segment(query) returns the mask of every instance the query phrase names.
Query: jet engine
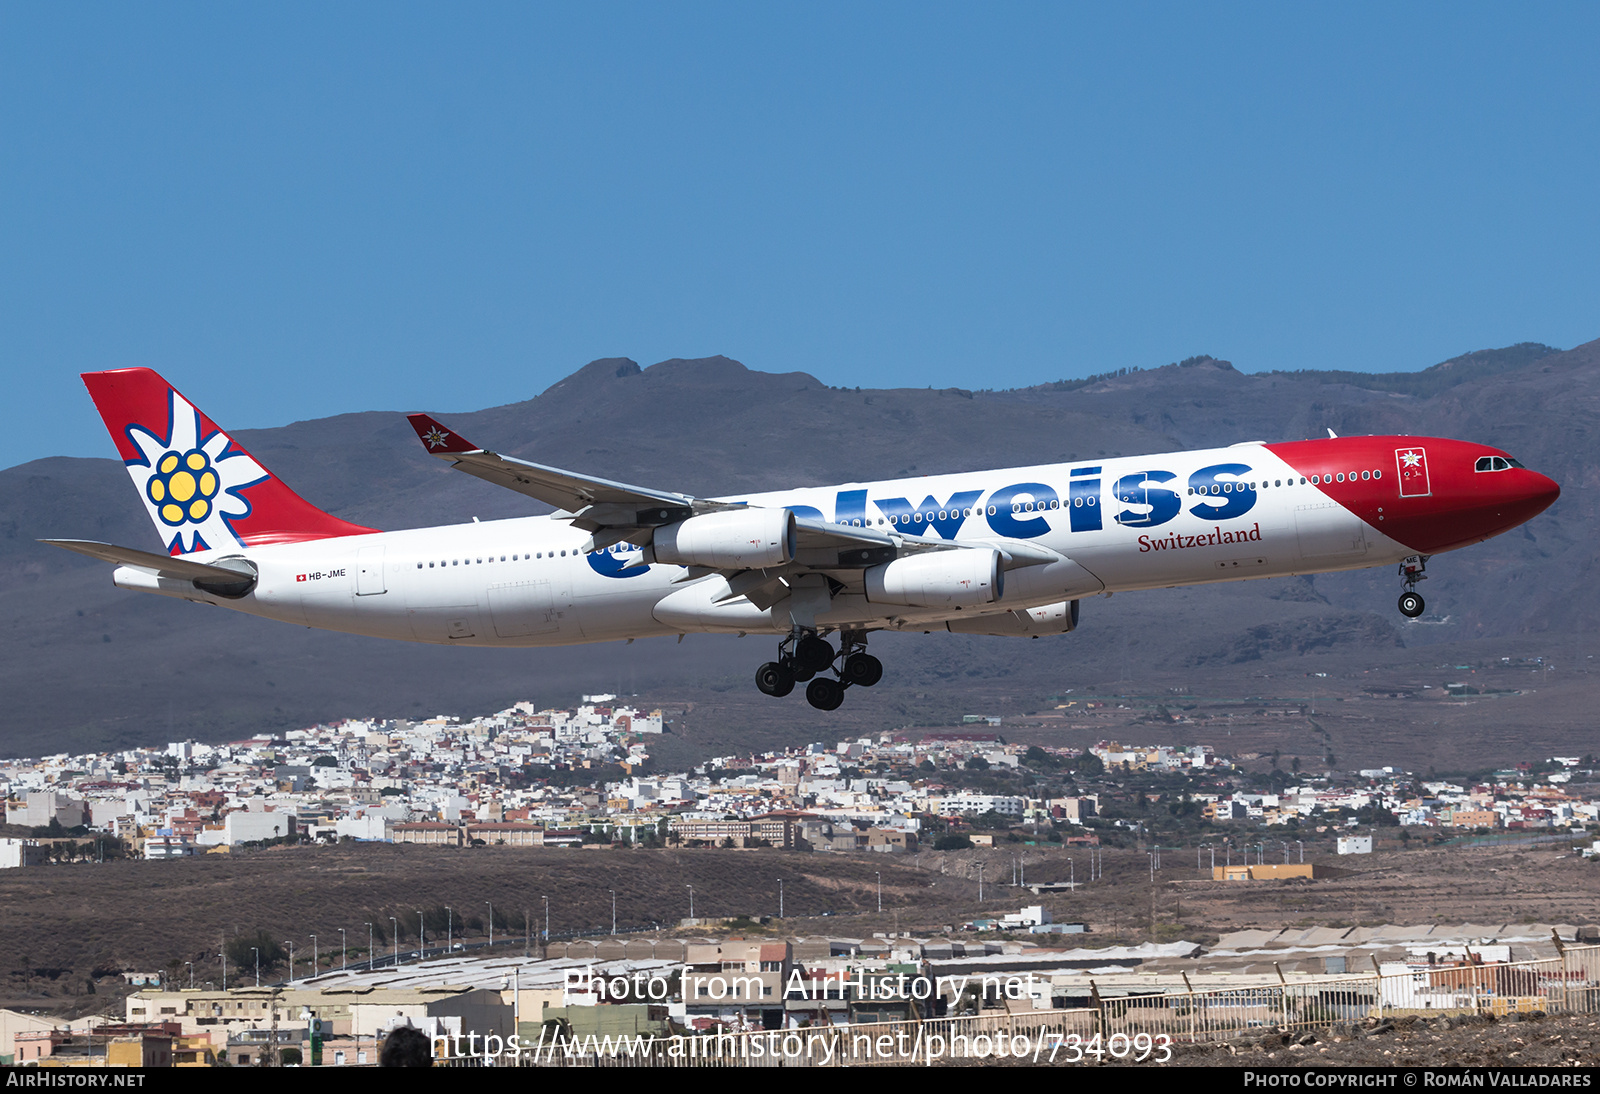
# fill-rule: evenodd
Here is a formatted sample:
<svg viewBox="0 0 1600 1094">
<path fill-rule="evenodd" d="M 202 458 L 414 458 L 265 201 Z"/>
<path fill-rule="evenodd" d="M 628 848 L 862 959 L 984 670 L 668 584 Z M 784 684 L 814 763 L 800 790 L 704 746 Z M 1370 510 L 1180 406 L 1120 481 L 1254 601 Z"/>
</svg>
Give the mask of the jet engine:
<svg viewBox="0 0 1600 1094">
<path fill-rule="evenodd" d="M 1003 589 L 1002 555 L 994 549 L 967 548 L 914 555 L 868 569 L 865 573 L 866 597 L 872 603 L 941 608 L 946 607 L 965 608 L 994 603 L 1001 597 Z"/>
<path fill-rule="evenodd" d="M 650 551 L 655 561 L 671 565 L 700 566 L 718 569 L 759 569 L 781 566 L 794 559 L 796 540 L 796 519 L 789 509 L 749 508 L 710 513 L 656 529 Z"/>
</svg>

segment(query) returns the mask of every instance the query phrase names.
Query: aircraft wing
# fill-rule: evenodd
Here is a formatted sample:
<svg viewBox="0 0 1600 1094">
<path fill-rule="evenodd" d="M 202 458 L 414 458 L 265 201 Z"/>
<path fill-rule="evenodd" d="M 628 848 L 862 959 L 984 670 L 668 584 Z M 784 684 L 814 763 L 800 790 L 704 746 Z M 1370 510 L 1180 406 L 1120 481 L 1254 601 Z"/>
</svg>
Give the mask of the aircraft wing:
<svg viewBox="0 0 1600 1094">
<path fill-rule="evenodd" d="M 407 417 L 429 454 L 448 461 L 459 470 L 546 503 L 579 518 L 573 522 L 590 530 L 627 521 L 641 527 L 650 527 L 728 506 L 716 503 L 696 503 L 696 499 L 680 493 L 659 491 L 579 474 L 508 457 L 478 447 L 425 414 L 412 414 Z M 587 523 L 583 519 L 587 511 L 593 511 Z"/>
<path fill-rule="evenodd" d="M 839 568 L 850 569 L 861 568 L 892 560 L 905 551 L 904 537 L 890 535 L 873 530 L 828 522 L 817 518 L 796 517 L 796 562 L 808 568 L 823 569 Z"/>
<path fill-rule="evenodd" d="M 575 527 L 595 533 L 588 549 L 602 549 L 624 541 L 646 544 L 655 528 L 703 514 L 746 507 L 741 503 L 721 502 L 621 483 L 507 457 L 479 447 L 426 414 L 408 414 L 408 419 L 430 455 L 450 462 L 456 469 L 556 507 Z M 909 554 L 990 546 L 1001 552 L 1006 569 L 1060 560 L 1061 556 L 1045 548 L 1015 540 L 953 543 L 841 524 L 810 517 L 795 519 L 795 556 L 789 572 L 813 570 L 862 570 Z M 691 579 L 714 571 L 692 566 Z"/>
<path fill-rule="evenodd" d="M 478 447 L 426 414 L 409 414 L 408 419 L 430 455 L 449 461 L 458 470 L 555 506 L 578 528 L 596 533 L 593 547 L 597 549 L 630 539 L 647 540 L 650 529 L 706 513 L 743 508 L 743 503 L 719 502 L 602 479 L 508 457 Z M 805 552 L 811 565 L 855 568 L 894 558 L 897 538 L 882 533 L 808 518 L 797 520 L 797 553 Z M 857 557 L 848 552 L 867 552 Z"/>
<path fill-rule="evenodd" d="M 163 576 L 175 579 L 219 583 L 236 583 L 241 579 L 242 571 L 100 542 L 64 539 L 44 539 L 39 541 L 107 562 L 149 570 Z"/>
</svg>

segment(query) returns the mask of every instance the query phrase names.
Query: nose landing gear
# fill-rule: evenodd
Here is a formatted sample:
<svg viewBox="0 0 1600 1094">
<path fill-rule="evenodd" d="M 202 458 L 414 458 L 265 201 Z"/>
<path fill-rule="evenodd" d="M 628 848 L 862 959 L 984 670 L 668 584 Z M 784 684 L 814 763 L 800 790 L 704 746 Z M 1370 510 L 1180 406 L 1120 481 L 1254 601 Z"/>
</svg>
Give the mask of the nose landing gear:
<svg viewBox="0 0 1600 1094">
<path fill-rule="evenodd" d="M 818 709 L 828 711 L 836 709 L 842 704 L 846 688 L 853 686 L 871 687 L 883 677 L 883 667 L 880 661 L 864 651 L 866 640 L 864 631 L 841 631 L 841 649 L 837 654 L 831 644 L 814 632 L 797 630 L 780 642 L 778 660 L 762 664 L 756 674 L 756 687 L 765 694 L 780 698 L 789 694 L 797 683 L 809 682 L 806 691 L 807 702 Z M 841 666 L 834 670 L 835 661 Z"/>
<path fill-rule="evenodd" d="M 1405 588 L 1398 600 L 1398 611 L 1408 618 L 1416 618 L 1422 615 L 1425 610 L 1425 602 L 1422 596 L 1415 591 L 1416 583 L 1426 579 L 1425 568 L 1427 556 L 1410 556 L 1402 561 L 1399 566 L 1399 574 L 1404 579 Z"/>
</svg>

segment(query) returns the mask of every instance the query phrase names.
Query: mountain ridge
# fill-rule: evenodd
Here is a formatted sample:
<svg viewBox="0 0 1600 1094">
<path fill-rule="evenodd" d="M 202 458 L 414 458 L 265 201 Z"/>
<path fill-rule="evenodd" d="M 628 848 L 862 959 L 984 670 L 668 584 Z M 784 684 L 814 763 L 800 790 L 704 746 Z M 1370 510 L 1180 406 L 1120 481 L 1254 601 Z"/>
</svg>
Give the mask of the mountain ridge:
<svg viewBox="0 0 1600 1094">
<path fill-rule="evenodd" d="M 1207 447 L 1241 441 L 1372 433 L 1460 436 L 1499 446 L 1563 484 L 1563 499 L 1528 527 L 1438 560 L 1430 567 L 1429 602 L 1447 622 L 1406 626 L 1392 610 L 1397 581 L 1386 570 L 1319 576 L 1309 597 L 1282 597 L 1283 580 L 1087 602 L 1082 632 L 1034 644 L 950 636 L 879 636 L 891 673 L 915 680 L 954 658 L 1044 694 L 1074 678 L 1103 678 L 1119 657 L 1148 672 L 1194 672 L 1199 665 L 1270 663 L 1287 670 L 1332 651 L 1392 660 L 1396 648 L 1560 635 L 1589 641 L 1600 613 L 1594 454 L 1600 434 L 1600 341 L 1549 354 L 1533 343 L 1451 359 L 1461 379 L 1431 394 L 1388 391 L 1301 373 L 1242 373 L 1216 358 L 1102 379 L 1068 391 L 1039 387 L 1006 391 L 832 388 L 806 373 L 762 373 L 730 358 L 674 359 L 643 367 L 627 358 L 599 358 L 529 399 L 439 417 L 475 442 L 520 458 L 703 496 Z M 112 589 L 107 567 L 34 542 L 41 538 L 91 538 L 154 550 L 155 537 L 118 461 L 50 456 L 0 472 L 0 689 L 10 700 L 0 718 L 0 755 L 166 740 L 166 734 L 216 740 L 347 716 L 491 707 L 520 697 L 555 702 L 588 691 L 746 680 L 766 651 L 764 642 L 714 638 L 542 651 L 457 650 L 326 634 Z M 401 414 L 367 410 L 234 436 L 304 498 L 349 521 L 390 529 L 539 513 L 530 500 L 460 474 L 424 453 Z M 226 428 L 229 411 L 198 400 Z"/>
</svg>

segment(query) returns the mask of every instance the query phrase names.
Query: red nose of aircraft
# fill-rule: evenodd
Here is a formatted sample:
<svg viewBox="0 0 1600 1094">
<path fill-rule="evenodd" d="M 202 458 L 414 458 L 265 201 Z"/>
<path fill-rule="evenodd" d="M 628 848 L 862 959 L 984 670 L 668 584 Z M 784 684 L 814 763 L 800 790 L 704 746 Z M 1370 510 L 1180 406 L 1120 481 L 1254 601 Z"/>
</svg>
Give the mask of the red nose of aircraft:
<svg viewBox="0 0 1600 1094">
<path fill-rule="evenodd" d="M 1515 528 L 1543 512 L 1560 497 L 1560 486 L 1547 476 L 1524 467 L 1503 452 L 1461 442 L 1436 444 L 1431 486 L 1433 497 L 1399 497 L 1394 505 L 1402 519 L 1391 523 L 1395 537 L 1425 555 L 1475 543 Z M 1401 495 L 1406 494 L 1407 473 L 1401 460 Z"/>
<path fill-rule="evenodd" d="M 1331 499 L 1340 503 L 1377 531 L 1424 556 L 1480 542 L 1532 519 L 1556 501 L 1561 491 L 1553 479 L 1525 467 L 1501 450 L 1470 442 L 1414 436 L 1379 436 L 1295 442 L 1267 446 Z"/>
<path fill-rule="evenodd" d="M 1526 522 L 1541 513 L 1560 497 L 1560 486 L 1546 475 L 1524 468 L 1517 468 L 1507 474 L 1505 486 L 1501 491 L 1500 511 L 1506 523 L 1493 531 L 1499 531 Z"/>
</svg>

